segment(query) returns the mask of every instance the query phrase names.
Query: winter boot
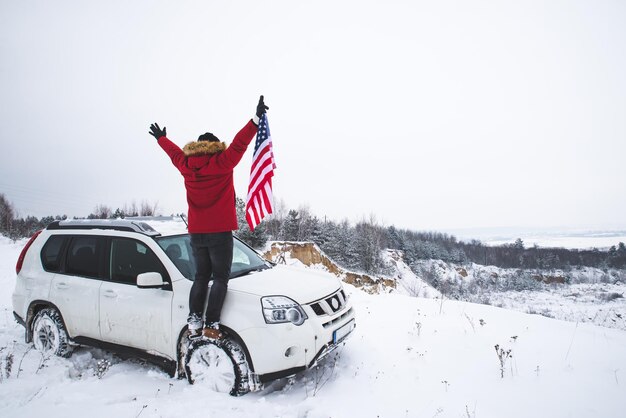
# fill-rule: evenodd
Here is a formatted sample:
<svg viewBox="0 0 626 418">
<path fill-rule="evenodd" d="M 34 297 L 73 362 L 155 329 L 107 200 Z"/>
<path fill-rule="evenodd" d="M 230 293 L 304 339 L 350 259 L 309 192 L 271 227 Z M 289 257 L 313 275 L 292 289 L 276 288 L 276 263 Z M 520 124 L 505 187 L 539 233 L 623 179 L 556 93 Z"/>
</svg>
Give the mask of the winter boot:
<svg viewBox="0 0 626 418">
<path fill-rule="evenodd" d="M 203 333 L 202 332 L 203 322 L 201 317 L 195 313 L 191 313 L 188 318 L 188 325 L 189 339 L 191 340 L 196 339 L 201 337 Z"/>
<path fill-rule="evenodd" d="M 213 322 L 209 324 L 202 331 L 202 333 L 203 337 L 212 340 L 219 340 L 223 339 L 223 335 L 220 330 L 219 326 L 219 322 Z"/>
</svg>

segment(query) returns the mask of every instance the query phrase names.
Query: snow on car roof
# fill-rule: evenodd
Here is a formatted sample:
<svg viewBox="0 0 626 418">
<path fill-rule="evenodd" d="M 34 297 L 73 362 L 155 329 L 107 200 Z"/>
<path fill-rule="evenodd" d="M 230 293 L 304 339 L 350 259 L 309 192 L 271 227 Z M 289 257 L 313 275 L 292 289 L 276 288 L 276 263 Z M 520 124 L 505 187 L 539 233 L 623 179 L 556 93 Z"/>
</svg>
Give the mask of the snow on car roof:
<svg viewBox="0 0 626 418">
<path fill-rule="evenodd" d="M 116 230 L 136 232 L 153 237 L 162 235 L 147 223 L 139 221 L 122 219 L 76 219 L 72 220 L 55 221 L 48 225 L 47 229 L 51 230 L 64 229 L 109 229 Z"/>
</svg>

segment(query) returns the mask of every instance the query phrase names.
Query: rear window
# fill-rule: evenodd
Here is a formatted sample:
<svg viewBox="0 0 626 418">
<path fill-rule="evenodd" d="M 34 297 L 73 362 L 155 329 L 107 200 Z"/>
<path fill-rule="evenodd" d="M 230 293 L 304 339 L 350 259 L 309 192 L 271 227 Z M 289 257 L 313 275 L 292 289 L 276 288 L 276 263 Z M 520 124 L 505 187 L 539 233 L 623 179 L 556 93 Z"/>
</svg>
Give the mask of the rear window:
<svg viewBox="0 0 626 418">
<path fill-rule="evenodd" d="M 41 260 L 44 270 L 51 272 L 59 272 L 61 267 L 62 251 L 68 236 L 60 235 L 52 235 L 46 242 L 41 252 Z"/>
<path fill-rule="evenodd" d="M 111 280 L 116 282 L 136 285 L 138 275 L 143 273 L 152 272 L 160 273 L 164 281 L 169 281 L 169 277 L 165 268 L 156 255 L 151 249 L 144 244 L 134 239 L 122 238 L 112 238 L 111 243 L 111 257 L 110 264 Z"/>
<path fill-rule="evenodd" d="M 67 256 L 66 273 L 81 276 L 93 278 L 98 278 L 99 274 L 99 263 L 98 259 L 99 249 L 99 241 L 102 241 L 94 236 L 74 236 L 67 251 Z"/>
</svg>

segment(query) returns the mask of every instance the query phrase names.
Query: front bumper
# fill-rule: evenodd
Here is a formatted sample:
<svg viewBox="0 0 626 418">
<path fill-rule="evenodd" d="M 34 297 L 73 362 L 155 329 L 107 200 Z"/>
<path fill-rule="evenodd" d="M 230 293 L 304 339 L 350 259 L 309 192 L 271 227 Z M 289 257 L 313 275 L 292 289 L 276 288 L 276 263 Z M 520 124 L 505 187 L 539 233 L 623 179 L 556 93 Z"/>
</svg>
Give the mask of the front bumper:
<svg viewBox="0 0 626 418">
<path fill-rule="evenodd" d="M 350 336 L 356 327 L 356 322 L 354 318 L 351 319 L 341 327 L 337 329 L 333 332 L 333 341 L 326 344 L 320 349 L 315 357 L 307 367 L 310 368 L 314 366 L 318 362 L 327 356 L 341 346 L 344 341 Z M 342 332 L 339 334 L 340 330 Z"/>
<path fill-rule="evenodd" d="M 356 326 L 354 311 L 350 306 L 332 316 L 328 315 L 318 316 L 308 306 L 304 306 L 308 318 L 300 327 L 289 323 L 283 324 L 273 324 L 262 327 L 249 328 L 239 334 L 246 343 L 254 368 L 254 373 L 261 383 L 293 375 L 314 366 L 318 362 L 341 346 L 344 340 L 351 335 Z"/>
<path fill-rule="evenodd" d="M 349 337 L 352 332 L 356 327 L 356 323 L 354 317 L 350 322 L 344 325 L 350 327 L 349 331 L 339 339 L 334 342 L 330 342 L 322 346 L 317 353 L 309 363 L 301 366 L 298 366 L 287 369 L 274 372 L 257 375 L 257 377 L 260 383 L 265 383 L 274 380 L 291 376 L 303 371 L 314 366 L 323 359 L 333 352 L 342 345 L 346 338 Z"/>
</svg>

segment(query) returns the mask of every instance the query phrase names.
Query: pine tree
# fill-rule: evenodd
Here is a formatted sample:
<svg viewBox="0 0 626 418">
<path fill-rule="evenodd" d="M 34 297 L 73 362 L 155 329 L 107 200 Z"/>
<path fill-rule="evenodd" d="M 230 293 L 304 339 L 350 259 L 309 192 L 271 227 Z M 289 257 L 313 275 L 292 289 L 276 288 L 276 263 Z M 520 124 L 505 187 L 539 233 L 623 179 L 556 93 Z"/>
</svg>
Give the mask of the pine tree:
<svg viewBox="0 0 626 418">
<path fill-rule="evenodd" d="M 289 241 L 300 241 L 300 217 L 298 211 L 294 210 L 290 210 L 287 216 L 283 225 L 282 234 L 284 240 Z"/>
<path fill-rule="evenodd" d="M 4 194 L 0 194 L 0 233 L 9 236 L 12 229 L 13 224 L 15 216 L 15 212 L 13 207 L 11 203 L 7 200 Z"/>
<path fill-rule="evenodd" d="M 266 230 L 266 225 L 263 221 L 255 227 L 254 231 L 251 231 L 247 222 L 245 215 L 245 203 L 242 199 L 237 197 L 236 200 L 236 205 L 238 224 L 237 236 L 253 248 L 260 249 L 264 246 L 268 239 L 268 236 Z"/>
<path fill-rule="evenodd" d="M 121 219 L 125 218 L 125 213 L 119 208 L 118 207 L 112 215 L 113 220 L 114 219 L 118 219 L 121 218 Z"/>
<path fill-rule="evenodd" d="M 388 248 L 393 249 L 404 250 L 404 243 L 402 239 L 398 230 L 392 225 L 386 229 L 386 236 L 387 244 Z"/>
</svg>

